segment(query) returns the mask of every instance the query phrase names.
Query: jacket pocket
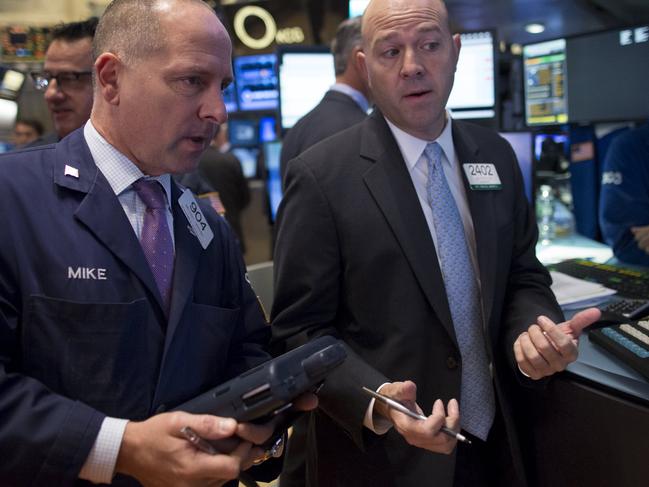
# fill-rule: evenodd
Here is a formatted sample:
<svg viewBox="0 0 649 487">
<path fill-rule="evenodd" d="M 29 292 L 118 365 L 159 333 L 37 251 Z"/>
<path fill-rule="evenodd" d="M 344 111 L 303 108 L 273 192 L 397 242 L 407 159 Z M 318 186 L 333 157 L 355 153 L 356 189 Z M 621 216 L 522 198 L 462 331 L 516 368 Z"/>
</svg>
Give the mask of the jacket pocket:
<svg viewBox="0 0 649 487">
<path fill-rule="evenodd" d="M 28 298 L 23 329 L 23 349 L 25 361 L 25 373 L 42 382 L 56 392 L 69 398 L 81 401 L 107 414 L 122 417 L 136 417 L 145 412 L 148 405 L 147 398 L 151 389 L 150 372 L 142 364 L 152 345 L 147 337 L 148 302 L 144 299 L 126 303 L 101 303 L 77 302 L 34 295 Z"/>
</svg>

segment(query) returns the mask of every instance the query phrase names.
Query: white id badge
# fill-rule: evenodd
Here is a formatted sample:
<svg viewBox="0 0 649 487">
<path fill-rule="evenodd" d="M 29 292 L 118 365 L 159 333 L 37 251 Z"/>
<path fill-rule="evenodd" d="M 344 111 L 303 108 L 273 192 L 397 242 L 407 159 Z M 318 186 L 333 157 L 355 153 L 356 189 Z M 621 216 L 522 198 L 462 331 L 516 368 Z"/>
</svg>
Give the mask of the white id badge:
<svg viewBox="0 0 649 487">
<path fill-rule="evenodd" d="M 194 197 L 190 189 L 186 189 L 178 200 L 178 202 L 190 225 L 194 235 L 197 237 L 203 249 L 206 249 L 214 237 L 212 230 Z"/>
<path fill-rule="evenodd" d="M 501 182 L 494 164 L 490 163 L 467 163 L 462 165 L 471 189 L 474 190 L 497 190 L 501 189 Z"/>
</svg>

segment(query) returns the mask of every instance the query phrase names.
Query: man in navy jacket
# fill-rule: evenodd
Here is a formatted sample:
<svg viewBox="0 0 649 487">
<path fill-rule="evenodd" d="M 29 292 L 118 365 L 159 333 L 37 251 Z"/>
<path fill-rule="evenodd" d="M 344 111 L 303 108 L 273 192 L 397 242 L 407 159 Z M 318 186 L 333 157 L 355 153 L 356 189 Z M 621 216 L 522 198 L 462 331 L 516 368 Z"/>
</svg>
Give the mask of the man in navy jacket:
<svg viewBox="0 0 649 487">
<path fill-rule="evenodd" d="M 262 453 L 256 445 L 269 437 L 271 427 L 237 424 L 233 419 L 163 412 L 267 359 L 268 329 L 248 280 L 236 242 L 224 221 L 175 184 L 168 175 L 193 168 L 219 125 L 227 120 L 221 90 L 231 82 L 231 44 L 225 29 L 211 10 L 199 0 L 114 0 L 101 19 L 94 42 L 94 104 L 90 121 L 57 144 L 5 155 L 0 160 L 0 462 L 0 484 L 7 485 L 66 485 L 96 483 L 167 485 L 222 485 Z M 139 241 L 147 227 L 148 211 L 163 210 L 159 226 L 166 222 L 173 250 L 170 299 L 156 279 L 157 270 Z M 187 425 L 209 440 L 236 434 L 244 440 L 230 455 L 208 455 L 197 450 L 179 433 Z M 150 209 L 134 188 L 139 180 L 153 182 L 166 204 Z"/>
</svg>

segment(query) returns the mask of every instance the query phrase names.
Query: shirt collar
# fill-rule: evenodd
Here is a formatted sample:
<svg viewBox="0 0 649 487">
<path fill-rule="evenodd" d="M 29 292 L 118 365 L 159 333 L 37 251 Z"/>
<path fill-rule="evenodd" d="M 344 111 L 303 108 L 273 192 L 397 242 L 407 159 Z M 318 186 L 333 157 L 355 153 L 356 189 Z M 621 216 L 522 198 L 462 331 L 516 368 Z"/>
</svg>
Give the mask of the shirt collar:
<svg viewBox="0 0 649 487">
<path fill-rule="evenodd" d="M 447 122 L 441 134 L 436 140 L 430 141 L 418 138 L 402 130 L 385 117 L 385 119 L 396 140 L 409 170 L 412 171 L 423 153 L 428 143 L 437 141 L 442 148 L 445 156 L 441 160 L 453 167 L 455 159 L 455 152 L 452 135 L 452 119 L 450 114 L 447 110 L 446 115 Z"/>
<path fill-rule="evenodd" d="M 336 91 L 347 95 L 353 99 L 359 106 L 363 112 L 367 113 L 369 109 L 369 103 L 367 99 L 360 91 L 355 89 L 348 85 L 343 83 L 336 83 L 330 87 L 330 90 Z"/>
<path fill-rule="evenodd" d="M 84 126 L 84 137 L 96 164 L 99 169 L 106 178 L 109 184 L 117 196 L 130 189 L 132 184 L 136 181 L 142 178 L 156 180 L 161 184 L 166 194 L 168 207 L 171 208 L 171 179 L 169 174 L 152 177 L 146 175 L 126 156 L 109 143 L 96 129 L 89 119 Z"/>
</svg>

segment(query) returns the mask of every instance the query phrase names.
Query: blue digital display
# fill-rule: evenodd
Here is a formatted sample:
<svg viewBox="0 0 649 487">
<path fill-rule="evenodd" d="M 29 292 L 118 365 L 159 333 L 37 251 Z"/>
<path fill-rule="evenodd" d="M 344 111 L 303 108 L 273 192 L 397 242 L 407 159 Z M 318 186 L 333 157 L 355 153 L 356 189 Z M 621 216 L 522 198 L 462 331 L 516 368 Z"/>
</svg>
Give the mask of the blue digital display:
<svg viewBox="0 0 649 487">
<path fill-rule="evenodd" d="M 282 198 L 282 186 L 280 170 L 280 157 L 282 144 L 279 140 L 274 142 L 268 142 L 264 144 L 264 160 L 266 172 L 266 187 L 269 199 L 270 213 L 271 219 L 274 223 L 276 217 L 277 211 Z"/>
<path fill-rule="evenodd" d="M 276 69 L 277 56 L 273 54 L 259 54 L 261 55 L 241 56 L 234 59 L 234 72 L 236 80 L 237 100 L 240 111 L 269 110 L 278 109 L 278 87 Z"/>
</svg>

